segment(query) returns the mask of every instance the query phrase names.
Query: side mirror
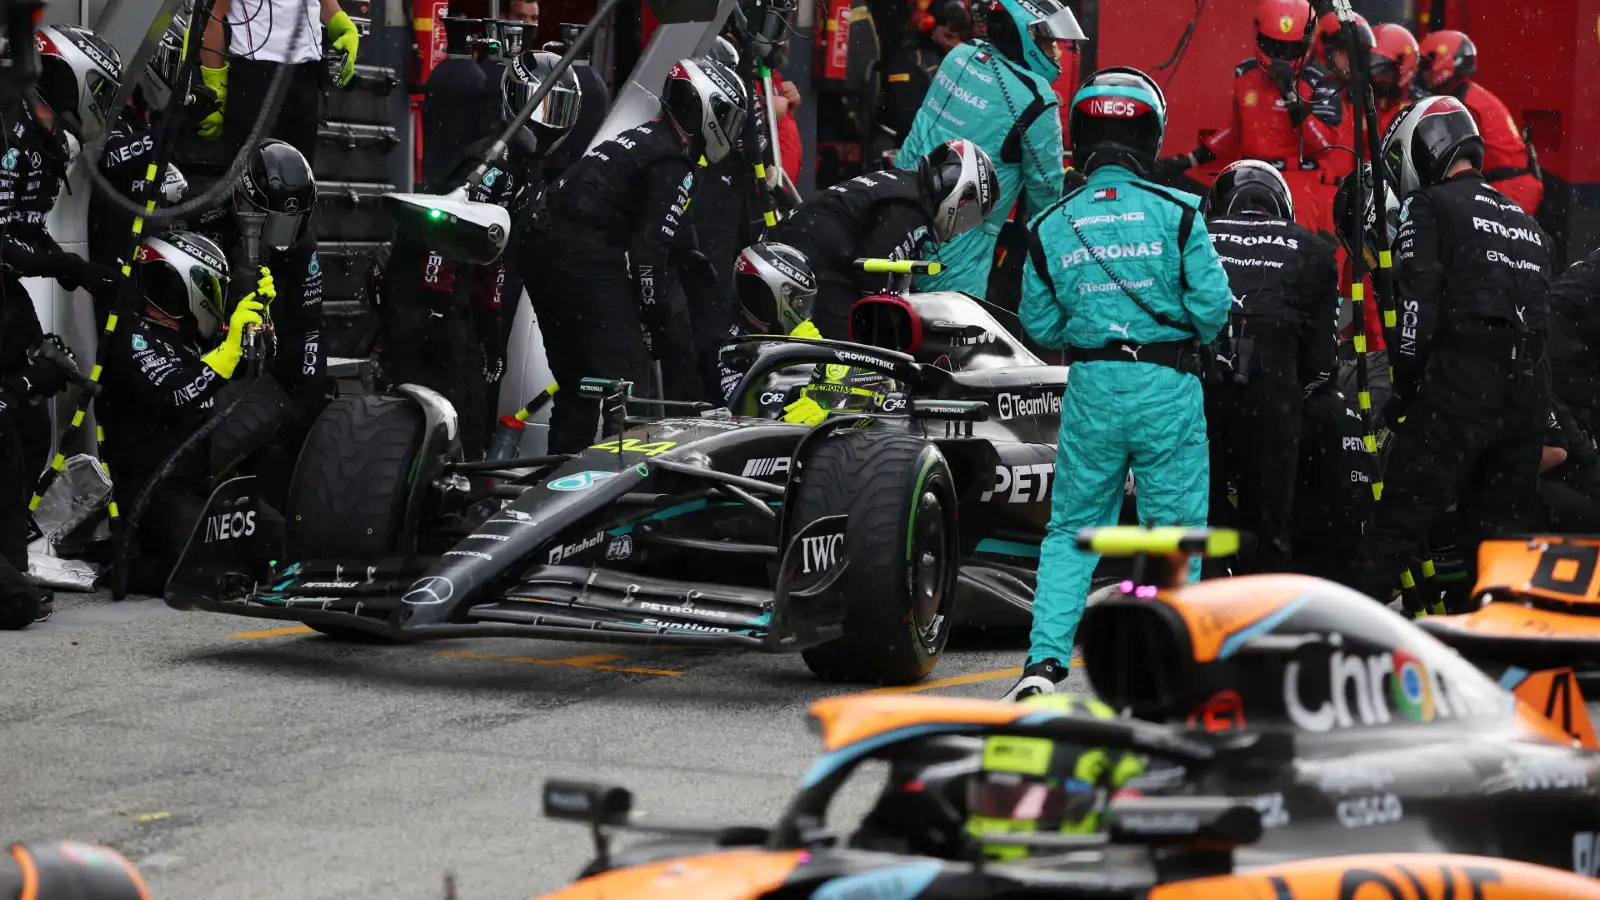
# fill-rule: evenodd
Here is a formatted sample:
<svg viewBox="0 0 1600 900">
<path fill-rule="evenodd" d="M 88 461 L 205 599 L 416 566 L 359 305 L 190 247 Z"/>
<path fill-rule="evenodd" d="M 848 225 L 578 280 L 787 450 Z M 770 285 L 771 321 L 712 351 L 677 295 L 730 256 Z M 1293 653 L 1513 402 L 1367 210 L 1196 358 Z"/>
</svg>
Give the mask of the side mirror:
<svg viewBox="0 0 1600 900">
<path fill-rule="evenodd" d="M 989 404 L 984 401 L 924 400 L 914 400 L 910 403 L 909 414 L 912 419 L 971 422 L 987 421 L 989 417 Z"/>
<path fill-rule="evenodd" d="M 626 824 L 631 813 L 632 795 L 626 788 L 594 782 L 583 782 L 551 779 L 544 782 L 542 799 L 543 813 L 547 818 L 596 825 L 620 826 Z"/>
</svg>

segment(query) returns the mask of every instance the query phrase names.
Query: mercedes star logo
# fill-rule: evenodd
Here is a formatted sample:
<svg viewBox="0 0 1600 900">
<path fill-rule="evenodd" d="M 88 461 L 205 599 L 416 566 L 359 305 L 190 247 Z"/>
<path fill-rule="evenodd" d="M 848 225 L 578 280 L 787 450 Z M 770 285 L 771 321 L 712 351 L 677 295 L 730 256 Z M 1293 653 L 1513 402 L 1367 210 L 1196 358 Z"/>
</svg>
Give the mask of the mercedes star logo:
<svg viewBox="0 0 1600 900">
<path fill-rule="evenodd" d="M 402 598 L 404 603 L 415 606 L 422 605 L 438 605 L 448 602 L 453 595 L 453 583 L 450 579 L 440 576 L 427 576 L 416 581 Z"/>
</svg>

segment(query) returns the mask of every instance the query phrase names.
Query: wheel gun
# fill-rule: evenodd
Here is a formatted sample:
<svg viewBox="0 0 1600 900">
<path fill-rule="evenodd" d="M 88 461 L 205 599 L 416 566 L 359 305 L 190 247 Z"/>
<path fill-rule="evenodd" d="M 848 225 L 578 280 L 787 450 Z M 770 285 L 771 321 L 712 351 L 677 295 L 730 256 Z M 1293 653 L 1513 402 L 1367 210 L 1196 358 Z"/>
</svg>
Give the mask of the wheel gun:
<svg viewBox="0 0 1600 900">
<path fill-rule="evenodd" d="M 102 385 L 85 376 L 78 367 L 75 358 L 59 335 L 51 334 L 45 336 L 38 346 L 30 350 L 28 355 L 38 360 L 51 362 L 67 373 L 67 378 L 70 383 L 80 388 L 91 396 L 96 396 L 102 391 Z"/>
<path fill-rule="evenodd" d="M 261 239 L 267 214 L 257 211 L 236 211 L 235 218 L 243 244 L 243 252 L 246 270 L 253 277 L 258 275 L 265 257 Z M 262 325 L 249 326 L 241 341 L 247 374 L 254 377 L 262 371 L 269 353 L 273 335 L 270 314 L 270 302 L 267 302 L 267 314 Z"/>
</svg>

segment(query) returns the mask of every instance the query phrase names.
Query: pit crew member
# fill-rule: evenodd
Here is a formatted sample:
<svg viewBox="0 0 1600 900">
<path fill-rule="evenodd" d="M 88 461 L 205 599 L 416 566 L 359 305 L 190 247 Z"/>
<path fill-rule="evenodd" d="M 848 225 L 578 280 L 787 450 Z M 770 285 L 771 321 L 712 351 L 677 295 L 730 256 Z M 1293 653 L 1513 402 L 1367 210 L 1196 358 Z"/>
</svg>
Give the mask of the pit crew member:
<svg viewBox="0 0 1600 900">
<path fill-rule="evenodd" d="M 958 138 L 970 141 L 992 159 L 1000 188 L 983 226 L 951 240 L 940 251 L 948 270 L 922 278 L 923 290 L 961 290 L 979 298 L 985 298 L 1000 230 L 1024 187 L 1028 211 L 1039 212 L 1061 196 L 1063 180 L 1063 147 L 1057 97 L 1051 84 L 1059 75 L 1059 41 L 1086 39 L 1069 8 L 1057 0 L 986 0 L 984 39 L 956 47 L 946 56 L 894 162 L 898 167 L 910 169 L 938 145 Z"/>
<path fill-rule="evenodd" d="M 1143 524 L 1203 526 L 1207 519 L 1209 460 L 1196 342 L 1211 343 L 1227 321 L 1232 299 L 1227 278 L 1198 209 L 1200 198 L 1155 185 L 1145 179 L 1155 165 L 1165 127 L 1165 100 L 1152 78 L 1136 69 L 1114 68 L 1091 74 L 1074 97 L 1068 124 L 1071 145 L 1089 181 L 1031 221 L 1020 317 L 1027 334 L 1044 349 L 1069 349 L 1072 371 L 1062 405 L 1052 513 L 1041 551 L 1029 661 L 1010 698 L 1053 692 L 1063 679 L 1098 556 L 1076 550 L 1073 537 L 1081 528 L 1116 524 L 1130 467 L 1138 483 L 1138 515 Z"/>
<path fill-rule="evenodd" d="M 934 146 L 914 168 L 869 173 L 829 187 L 769 230 L 768 239 L 795 247 L 810 263 L 819 288 L 812 316 L 823 338 L 848 340 L 850 311 L 857 300 L 881 286 L 854 265 L 859 258 L 928 259 L 933 247 L 981 225 L 994 213 L 999 190 L 998 176 L 989 156 L 974 142 L 958 139 Z M 978 264 L 986 274 L 991 264 L 985 259 Z"/>
<path fill-rule="evenodd" d="M 885 62 L 878 123 L 893 132 L 896 141 L 907 134 L 927 95 L 937 72 L 947 54 L 965 41 L 971 30 L 970 16 L 963 0 L 944 0 L 932 6 L 927 14 L 928 30 L 915 29 L 909 32 L 900 46 Z"/>
<path fill-rule="evenodd" d="M 1518 203 L 1530 215 L 1535 214 L 1545 191 L 1536 157 L 1505 104 L 1494 94 L 1471 79 L 1476 71 L 1476 48 L 1470 38 L 1460 31 L 1442 30 L 1429 33 L 1421 43 L 1418 80 L 1432 94 L 1453 96 L 1466 106 L 1478 126 L 1484 145 L 1483 177 L 1489 184 Z"/>
<path fill-rule="evenodd" d="M 1388 336 L 1394 393 L 1382 412 L 1395 441 L 1385 469 L 1385 488 L 1361 543 L 1347 583 L 1371 596 L 1388 602 L 1403 563 L 1455 503 L 1462 533 L 1457 545 L 1475 548 L 1475 540 L 1532 527 L 1537 517 L 1537 484 L 1543 432 L 1548 409 L 1549 375 L 1543 352 L 1549 321 L 1550 239 L 1519 206 L 1487 184 L 1483 175 L 1484 143 L 1466 106 L 1452 96 L 1435 96 L 1414 104 L 1397 118 L 1384 138 L 1384 156 L 1401 208 L 1397 247 L 1399 317 Z"/>
<path fill-rule="evenodd" d="M 1226 522 L 1257 537 L 1252 550 L 1241 555 L 1234 570 L 1240 573 L 1287 571 L 1291 560 L 1291 512 L 1295 487 L 1302 398 L 1330 379 L 1335 361 L 1334 325 L 1339 301 L 1337 269 L 1332 248 L 1293 220 L 1293 203 L 1287 183 L 1272 166 L 1256 160 L 1242 160 L 1225 169 L 1211 187 L 1206 206 L 1206 227 L 1231 284 L 1233 302 L 1227 327 L 1218 339 L 1218 362 L 1205 388 L 1211 459 L 1210 520 L 1214 526 Z M 1237 484 L 1237 510 L 1228 502 L 1227 483 Z"/>
<path fill-rule="evenodd" d="M 532 231 L 522 243 L 522 266 L 553 374 L 559 384 L 574 384 L 588 376 L 619 378 L 646 385 L 650 359 L 661 354 L 675 272 L 672 250 L 694 185 L 694 165 L 702 155 L 713 164 L 729 156 L 744 119 L 746 89 L 733 71 L 705 58 L 681 60 L 672 67 L 662 93 L 662 116 L 599 144 L 570 167 L 545 194 Z M 573 452 L 589 445 L 597 428 L 598 405 L 564 390 L 554 400 L 549 437 L 551 453 Z"/>
</svg>

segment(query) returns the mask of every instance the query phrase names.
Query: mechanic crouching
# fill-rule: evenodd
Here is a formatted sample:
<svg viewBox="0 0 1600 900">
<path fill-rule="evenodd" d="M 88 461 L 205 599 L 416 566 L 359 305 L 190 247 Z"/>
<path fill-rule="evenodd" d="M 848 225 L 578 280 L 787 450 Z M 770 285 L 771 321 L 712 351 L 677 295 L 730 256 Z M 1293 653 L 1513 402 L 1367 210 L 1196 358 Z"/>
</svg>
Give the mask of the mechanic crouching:
<svg viewBox="0 0 1600 900">
<path fill-rule="evenodd" d="M 999 192 L 998 176 L 988 155 L 970 140 L 952 140 L 932 148 L 914 168 L 868 173 L 832 186 L 800 207 L 768 232 L 767 239 L 794 247 L 807 258 L 817 279 L 818 293 L 812 317 L 823 338 L 848 340 L 850 311 L 858 300 L 883 286 L 855 265 L 857 258 L 915 260 L 931 258 L 934 248 L 982 224 L 992 215 Z"/>
<path fill-rule="evenodd" d="M 116 332 L 106 355 L 104 389 L 96 405 L 104 432 L 103 456 L 114 478 L 114 499 L 123 509 L 132 509 L 136 498 L 168 459 L 218 409 L 217 394 L 233 379 L 243 376 L 244 341 L 250 330 L 261 328 L 276 294 L 270 274 L 260 276 L 253 291 L 243 296 L 225 316 L 230 270 L 220 247 L 203 235 L 177 231 L 146 239 L 136 252 L 133 274 L 140 301 L 136 315 Z M 129 588 L 136 593 L 160 595 L 203 510 L 211 489 L 208 453 L 196 451 L 181 457 L 172 473 L 154 488 L 140 531 L 140 551 L 129 556 Z"/>
<path fill-rule="evenodd" d="M 1229 279 L 1234 301 L 1205 388 L 1211 460 L 1210 523 L 1229 524 L 1255 536 L 1253 549 L 1242 553 L 1234 568 L 1236 574 L 1288 571 L 1291 561 L 1291 525 L 1302 399 L 1330 379 L 1335 360 L 1334 324 L 1339 300 L 1337 268 L 1332 248 L 1294 220 L 1294 205 L 1287 182 L 1270 164 L 1246 159 L 1228 166 L 1213 184 L 1207 199 L 1207 230 Z M 1237 510 L 1229 504 L 1229 483 L 1236 485 Z"/>
<path fill-rule="evenodd" d="M 1386 465 L 1383 492 L 1358 551 L 1348 584 L 1387 603 L 1403 565 L 1456 503 L 1461 546 L 1474 548 L 1483 538 L 1526 530 L 1537 526 L 1539 466 L 1549 403 L 1549 372 L 1544 357 L 1550 275 L 1549 239 L 1529 215 L 1483 180 L 1484 144 L 1462 101 L 1447 96 L 1424 99 L 1400 115 L 1384 137 L 1384 153 L 1401 207 L 1398 237 L 1398 323 L 1387 337 L 1395 391 L 1383 410 L 1395 442 Z"/>
<path fill-rule="evenodd" d="M 1207 436 L 1197 343 L 1210 343 L 1226 323 L 1232 301 L 1228 280 L 1197 208 L 1200 198 L 1148 182 L 1164 133 L 1166 104 L 1159 87 L 1144 72 L 1116 67 L 1091 74 L 1074 97 L 1068 124 L 1072 148 L 1089 180 L 1031 221 L 1020 318 L 1029 337 L 1047 349 L 1068 349 L 1072 371 L 1062 405 L 1052 514 L 1041 549 L 1029 661 L 1008 698 L 1054 692 L 1064 678 L 1098 556 L 1077 550 L 1074 535 L 1084 527 L 1116 525 L 1130 468 L 1135 475 L 1140 523 L 1195 527 L 1206 524 L 1209 471 Z"/>
<path fill-rule="evenodd" d="M 746 89 L 735 73 L 711 59 L 682 59 L 672 67 L 661 94 L 661 116 L 603 142 L 575 162 L 545 194 L 523 247 L 522 266 L 552 372 L 558 384 L 574 384 L 589 376 L 629 380 L 639 387 L 647 386 L 651 360 L 662 356 L 674 275 L 672 250 L 695 180 L 695 164 L 702 155 L 713 165 L 728 156 L 744 121 Z M 549 429 L 549 452 L 568 454 L 591 444 L 597 428 L 598 405 L 569 390 L 555 394 Z"/>
<path fill-rule="evenodd" d="M 504 297 L 505 256 L 488 265 L 463 264 L 408 234 L 398 235 L 384 272 L 385 287 L 380 346 L 388 376 L 396 383 L 414 383 L 433 389 L 449 400 L 459 416 L 461 441 L 468 459 L 479 459 L 485 453 L 500 380 L 505 368 Z M 469 193 L 469 200 L 512 208 L 538 187 L 538 162 L 561 145 L 578 116 L 581 97 L 577 75 L 569 68 L 509 144 L 508 158 L 491 167 Z M 552 70 L 559 57 L 547 52 L 525 51 L 507 65 L 501 80 L 500 127 L 514 117 Z M 495 139 L 489 136 L 467 148 L 444 178 L 428 187 L 429 193 L 446 194 L 462 186 Z"/>
<path fill-rule="evenodd" d="M 734 277 L 739 306 L 738 317 L 726 330 L 723 343 L 733 342 L 752 335 L 787 335 L 795 337 L 815 338 L 820 336 L 810 318 L 817 291 L 815 276 L 803 254 L 788 245 L 771 242 L 752 244 L 741 252 L 734 265 Z M 744 374 L 728 366 L 719 354 L 713 371 L 706 371 L 707 383 L 718 385 L 716 401 L 724 406 L 729 403 Z"/>
</svg>

